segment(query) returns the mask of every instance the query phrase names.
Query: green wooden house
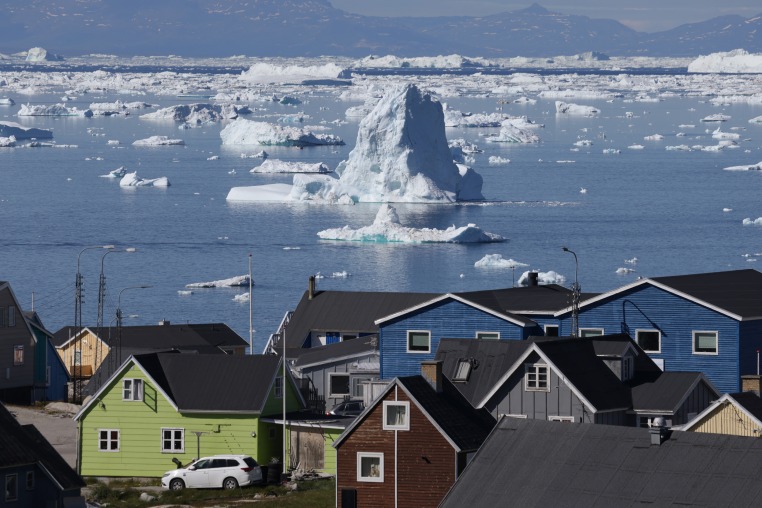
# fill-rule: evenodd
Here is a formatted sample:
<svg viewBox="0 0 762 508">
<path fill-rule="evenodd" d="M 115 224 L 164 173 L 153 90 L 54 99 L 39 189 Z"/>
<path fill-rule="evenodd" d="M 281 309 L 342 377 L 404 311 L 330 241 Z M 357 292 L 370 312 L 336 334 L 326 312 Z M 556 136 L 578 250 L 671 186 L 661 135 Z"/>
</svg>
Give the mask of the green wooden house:
<svg viewBox="0 0 762 508">
<path fill-rule="evenodd" d="M 217 454 L 248 454 L 262 464 L 268 464 L 275 458 L 282 460 L 283 435 L 281 426 L 261 420 L 265 416 L 280 416 L 283 410 L 283 366 L 280 357 L 269 355 L 242 356 L 168 353 L 153 353 L 130 356 L 74 418 L 78 423 L 78 471 L 83 476 L 131 477 L 159 477 L 167 471 L 189 463 L 195 458 Z M 289 413 L 304 408 L 304 400 L 288 372 L 287 376 L 286 409 Z"/>
</svg>

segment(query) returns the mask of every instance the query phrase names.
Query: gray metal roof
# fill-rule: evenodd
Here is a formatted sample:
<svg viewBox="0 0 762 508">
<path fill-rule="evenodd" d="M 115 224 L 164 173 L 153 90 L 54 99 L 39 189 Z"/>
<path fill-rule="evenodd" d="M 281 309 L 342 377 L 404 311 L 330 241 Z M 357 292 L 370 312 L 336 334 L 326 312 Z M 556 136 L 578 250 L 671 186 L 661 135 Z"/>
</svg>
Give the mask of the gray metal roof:
<svg viewBox="0 0 762 508">
<path fill-rule="evenodd" d="M 714 434 L 675 431 L 660 445 L 651 445 L 649 429 L 502 418 L 441 504 L 441 508 L 460 508 L 464 506 L 510 506 L 534 507 L 558 506 L 579 507 L 630 507 L 647 505 L 657 507 L 692 506 L 717 507 L 762 507 L 762 483 L 758 480 L 762 467 L 762 439 Z"/>
<path fill-rule="evenodd" d="M 708 389 L 714 391 L 716 397 L 721 396 L 716 390 L 704 377 L 700 372 L 668 372 L 661 372 L 655 377 L 643 376 L 637 378 L 631 383 L 632 403 L 632 409 L 636 411 L 675 411 L 695 385 L 701 382 L 705 383 Z"/>
<path fill-rule="evenodd" d="M 221 355 L 161 353 L 134 356 L 136 360 L 174 402 L 180 411 L 205 411 L 216 412 L 237 411 L 254 413 L 262 410 L 279 369 L 280 357 L 272 355 Z"/>
<path fill-rule="evenodd" d="M 728 395 L 737 402 L 739 406 L 743 407 L 747 412 L 762 422 L 762 400 L 759 396 L 752 392 L 743 392 L 739 393 L 733 393 Z"/>
<path fill-rule="evenodd" d="M 430 300 L 441 295 L 429 293 L 361 292 L 337 291 L 317 291 L 310 300 L 306 291 L 296 308 L 286 329 L 286 348 L 301 348 L 311 331 L 328 331 L 352 333 L 378 333 L 379 327 L 373 322 L 377 319 Z"/>
<path fill-rule="evenodd" d="M 160 350 L 177 348 L 182 349 L 192 346 L 208 345 L 226 347 L 246 347 L 248 343 L 224 323 L 208 323 L 206 324 L 177 324 L 155 325 L 125 326 L 121 327 L 121 343 L 123 347 L 127 347 Z M 102 340 L 110 345 L 117 341 L 118 331 L 117 327 L 87 327 Z M 54 344 L 59 347 L 75 336 L 79 329 L 71 326 L 60 328 L 54 335 Z"/>
<path fill-rule="evenodd" d="M 543 285 L 455 293 L 459 296 L 478 304 L 503 313 L 507 312 L 516 313 L 526 312 L 550 314 L 571 305 L 571 290 L 555 284 Z"/>
<path fill-rule="evenodd" d="M 294 364 L 297 368 L 309 365 L 334 362 L 343 358 L 354 357 L 378 353 L 378 340 L 376 335 L 370 335 L 323 346 L 308 348 L 303 348 Z"/>
<path fill-rule="evenodd" d="M 653 277 L 651 279 L 681 292 L 745 318 L 762 318 L 762 272 L 752 269 L 675 276 Z"/>
</svg>

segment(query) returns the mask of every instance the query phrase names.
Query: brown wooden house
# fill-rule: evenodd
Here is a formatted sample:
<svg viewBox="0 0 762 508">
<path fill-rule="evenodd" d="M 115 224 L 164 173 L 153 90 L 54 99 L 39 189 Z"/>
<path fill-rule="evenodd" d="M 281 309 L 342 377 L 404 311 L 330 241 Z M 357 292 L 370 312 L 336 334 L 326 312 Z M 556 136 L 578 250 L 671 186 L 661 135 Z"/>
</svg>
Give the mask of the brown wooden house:
<svg viewBox="0 0 762 508">
<path fill-rule="evenodd" d="M 414 506 L 418 508 L 436 507 L 494 426 L 495 421 L 486 410 L 475 410 L 441 373 L 442 362 L 423 362 L 421 376 L 395 378 L 384 391 L 335 441 L 334 446 L 337 450 L 337 505 L 341 508 Z"/>
</svg>

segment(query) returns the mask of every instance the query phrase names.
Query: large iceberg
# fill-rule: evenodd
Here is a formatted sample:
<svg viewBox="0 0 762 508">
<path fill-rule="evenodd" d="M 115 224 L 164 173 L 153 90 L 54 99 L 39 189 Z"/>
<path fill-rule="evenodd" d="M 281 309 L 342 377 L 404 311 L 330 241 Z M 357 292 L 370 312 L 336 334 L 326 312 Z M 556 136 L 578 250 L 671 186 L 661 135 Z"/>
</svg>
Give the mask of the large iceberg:
<svg viewBox="0 0 762 508">
<path fill-rule="evenodd" d="M 388 204 L 382 204 L 372 225 L 357 229 L 353 229 L 348 226 L 324 230 L 317 233 L 321 239 L 350 241 L 381 242 L 432 243 L 478 243 L 501 242 L 507 240 L 503 237 L 496 234 L 485 232 L 474 224 L 461 227 L 452 226 L 444 230 L 429 228 L 423 228 L 419 229 L 402 226 L 395 208 Z"/>
<path fill-rule="evenodd" d="M 140 119 L 147 120 L 163 120 L 180 121 L 192 126 L 199 126 L 220 121 L 224 119 L 233 119 L 238 118 L 239 114 L 251 113 L 247 105 L 240 108 L 232 104 L 222 105 L 217 105 L 201 103 L 172 106 L 160 109 L 154 112 L 148 113 L 140 116 Z"/>
<path fill-rule="evenodd" d="M 280 66 L 267 63 L 258 63 L 253 65 L 246 71 L 242 72 L 240 80 L 250 83 L 287 83 L 310 84 L 317 82 L 324 84 L 328 84 L 332 82 L 338 83 L 347 82 L 340 79 L 346 75 L 345 69 L 333 63 L 329 63 L 324 65 L 306 66 L 290 65 L 292 66 Z"/>
<path fill-rule="evenodd" d="M 269 159 L 264 161 L 261 165 L 250 170 L 251 173 L 327 173 L 331 172 L 330 168 L 324 163 L 313 163 L 294 161 L 284 161 L 276 159 Z"/>
<path fill-rule="evenodd" d="M 328 134 L 315 134 L 308 130 L 301 128 L 275 125 L 265 122 L 252 121 L 243 119 L 237 119 L 226 126 L 220 133 L 223 145 L 252 145 L 275 146 L 297 146 L 344 145 L 343 140 L 336 135 Z"/>
<path fill-rule="evenodd" d="M 14 122 L 4 121 L 0 121 L 0 137 L 14 137 L 18 140 L 27 139 L 52 139 L 53 135 L 52 131 L 46 129 L 42 129 L 23 126 L 20 124 Z"/>
<path fill-rule="evenodd" d="M 25 60 L 29 62 L 57 61 L 61 61 L 65 59 L 61 56 L 49 52 L 43 48 L 39 47 L 33 47 L 27 51 L 26 58 Z"/>
<path fill-rule="evenodd" d="M 688 73 L 762 73 L 762 53 L 752 54 L 742 49 L 737 49 L 732 51 L 713 53 L 709 55 L 702 55 L 697 58 L 688 65 Z"/>
<path fill-rule="evenodd" d="M 181 139 L 173 139 L 166 136 L 159 135 L 155 135 L 148 138 L 137 140 L 133 142 L 133 146 L 157 146 L 180 145 L 185 145 L 184 141 Z"/>
<path fill-rule="evenodd" d="M 38 105 L 22 104 L 17 114 L 18 117 L 31 116 L 68 116 L 93 117 L 93 113 L 90 109 L 80 110 L 75 107 L 68 108 L 62 104 L 48 105 Z"/>
<path fill-rule="evenodd" d="M 449 202 L 484 199 L 481 193 L 482 177 L 470 168 L 454 163 L 446 138 L 442 105 L 428 94 L 424 94 L 414 85 L 394 87 L 360 123 L 355 147 L 350 153 L 348 159 L 339 163 L 336 169 L 337 176 L 295 174 L 292 189 L 283 199 L 292 200 L 335 202 Z M 269 188 L 264 194 L 255 188 L 233 188 L 228 195 L 228 200 L 252 200 L 263 194 L 270 196 L 285 189 Z M 238 120 L 226 128 L 223 132 L 242 120 Z"/>
</svg>

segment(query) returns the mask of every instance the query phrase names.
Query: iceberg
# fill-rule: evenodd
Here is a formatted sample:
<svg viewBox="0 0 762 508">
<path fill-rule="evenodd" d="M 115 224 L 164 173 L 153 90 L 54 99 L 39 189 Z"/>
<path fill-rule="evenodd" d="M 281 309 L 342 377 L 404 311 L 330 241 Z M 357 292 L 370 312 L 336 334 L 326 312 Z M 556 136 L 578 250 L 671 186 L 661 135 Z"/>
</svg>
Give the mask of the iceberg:
<svg viewBox="0 0 762 508">
<path fill-rule="evenodd" d="M 38 105 L 22 104 L 17 114 L 18 117 L 31 116 L 67 116 L 92 117 L 94 113 L 90 110 L 78 110 L 76 107 L 68 108 L 61 104 L 49 105 Z"/>
<path fill-rule="evenodd" d="M 419 229 L 402 226 L 395 208 L 388 204 L 382 204 L 372 225 L 357 229 L 353 229 L 348 226 L 320 231 L 316 234 L 322 239 L 331 240 L 372 242 L 436 243 L 479 243 L 500 242 L 507 241 L 504 237 L 483 231 L 473 223 L 462 227 L 452 226 L 444 230 L 428 228 Z"/>
<path fill-rule="evenodd" d="M 29 62 L 57 61 L 61 61 L 65 59 L 61 56 L 49 52 L 43 48 L 39 47 L 33 47 L 27 51 L 26 58 L 25 60 Z"/>
<path fill-rule="evenodd" d="M 741 49 L 737 49 L 729 52 L 719 52 L 700 56 L 691 62 L 688 66 L 688 73 L 730 73 L 739 74 L 762 73 L 762 53 L 753 54 Z"/>
<path fill-rule="evenodd" d="M 556 101 L 555 104 L 557 114 L 563 114 L 583 116 L 593 116 L 598 114 L 601 111 L 595 107 L 562 102 L 563 101 Z"/>
<path fill-rule="evenodd" d="M 20 124 L 14 122 L 4 121 L 0 121 L 0 137 L 14 137 L 18 140 L 29 139 L 52 139 L 53 135 L 52 131 L 46 129 L 42 129 L 23 126 Z"/>
<path fill-rule="evenodd" d="M 251 173 L 331 173 L 330 167 L 323 163 L 313 163 L 301 162 L 283 161 L 276 159 L 266 159 L 261 165 L 250 170 Z"/>
<path fill-rule="evenodd" d="M 762 171 L 762 162 L 758 162 L 760 163 L 749 165 L 744 165 L 732 166 L 723 168 L 724 170 L 731 171 L 752 171 L 756 170 L 758 171 Z"/>
<path fill-rule="evenodd" d="M 133 144 L 135 146 L 155 146 L 178 145 L 185 145 L 184 141 L 181 139 L 172 139 L 167 136 L 151 136 L 151 137 L 139 140 L 134 141 Z"/>
<path fill-rule="evenodd" d="M 753 225 L 754 226 L 762 226 L 762 217 L 760 217 L 754 220 L 747 218 L 743 219 L 742 224 L 745 226 Z"/>
<path fill-rule="evenodd" d="M 200 103 L 171 106 L 139 116 L 141 120 L 164 120 L 184 122 L 193 126 L 199 126 L 212 123 L 215 123 L 224 119 L 235 119 L 241 114 L 250 112 L 248 107 L 239 108 L 234 105 L 216 105 Z"/>
<path fill-rule="evenodd" d="M 205 288 L 228 287 L 241 287 L 249 285 L 249 275 L 241 275 L 225 279 L 206 282 L 192 283 L 186 284 L 185 288 Z M 252 280 L 252 286 L 254 283 Z"/>
<path fill-rule="evenodd" d="M 474 263 L 475 268 L 500 269 L 511 269 L 527 267 L 529 266 L 528 264 L 519 262 L 512 259 L 504 259 L 501 254 L 488 254 Z"/>
<path fill-rule="evenodd" d="M 488 164 L 491 166 L 495 166 L 506 165 L 510 163 L 510 159 L 499 156 L 490 156 L 488 160 Z"/>
<path fill-rule="evenodd" d="M 346 75 L 345 69 L 333 63 L 311 66 L 280 66 L 267 63 L 256 63 L 241 74 L 240 80 L 250 83 L 285 83 L 308 84 L 314 83 L 333 84 L 345 84 L 349 82 L 345 79 L 341 79 Z"/>
<path fill-rule="evenodd" d="M 740 139 L 740 134 L 737 133 L 723 132 L 719 126 L 712 134 L 712 138 L 717 139 L 725 139 L 736 140 Z"/>
<path fill-rule="evenodd" d="M 748 123 L 751 123 L 762 124 L 762 114 L 761 116 L 755 117 L 749 120 Z"/>
<path fill-rule="evenodd" d="M 166 176 L 153 179 L 144 179 L 138 176 L 136 171 L 131 173 L 125 173 L 120 182 L 120 187 L 141 187 L 145 186 L 160 187 L 167 187 L 171 185 Z"/>
<path fill-rule="evenodd" d="M 15 103 L 16 102 L 12 99 L 7 97 L 3 98 L 0 98 L 0 106 L 13 106 Z"/>
<path fill-rule="evenodd" d="M 295 146 L 299 147 L 329 145 L 345 145 L 344 141 L 338 136 L 331 134 L 315 134 L 305 129 L 296 127 L 274 125 L 266 122 L 253 121 L 239 118 L 226 126 L 220 133 L 223 145 L 252 145 L 275 146 Z"/>
<path fill-rule="evenodd" d="M 702 122 L 723 122 L 731 120 L 731 116 L 723 114 L 711 114 L 701 119 Z"/>
<path fill-rule="evenodd" d="M 527 144 L 540 142 L 540 137 L 534 133 L 518 125 L 514 119 L 509 119 L 502 122 L 499 134 L 487 136 L 485 138 L 488 142 L 499 143 L 522 143 Z"/>
<path fill-rule="evenodd" d="M 127 173 L 125 166 L 121 166 L 117 168 L 104 175 L 100 175 L 100 177 L 105 178 L 123 178 Z"/>
<path fill-rule="evenodd" d="M 15 136 L 11 136 L 7 137 L 0 137 L 0 148 L 8 148 L 15 147 L 16 145 L 16 140 Z"/>
<path fill-rule="evenodd" d="M 566 280 L 564 276 L 557 273 L 558 272 L 552 271 L 545 272 L 539 271 L 537 280 L 539 284 L 554 284 L 563 285 Z M 530 271 L 525 271 L 518 280 L 518 284 L 521 286 L 525 286 L 529 285 L 529 275 Z"/>
</svg>

